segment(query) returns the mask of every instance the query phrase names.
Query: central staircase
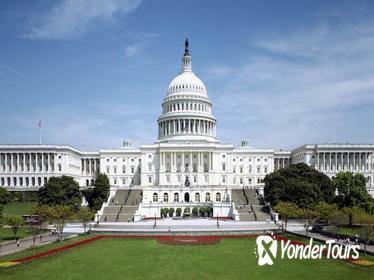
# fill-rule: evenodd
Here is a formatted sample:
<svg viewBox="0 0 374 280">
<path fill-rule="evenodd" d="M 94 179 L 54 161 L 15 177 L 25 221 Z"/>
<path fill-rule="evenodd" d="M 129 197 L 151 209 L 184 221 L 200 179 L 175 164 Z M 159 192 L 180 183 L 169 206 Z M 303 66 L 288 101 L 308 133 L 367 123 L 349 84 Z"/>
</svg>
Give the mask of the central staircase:
<svg viewBox="0 0 374 280">
<path fill-rule="evenodd" d="M 110 199 L 108 206 L 105 207 L 102 215 L 100 218 L 100 222 L 125 222 L 132 221 L 135 213 L 138 208 L 140 203 L 142 199 L 142 190 L 134 190 L 130 189 L 128 190 L 117 190 L 115 195 Z"/>
<path fill-rule="evenodd" d="M 271 220 L 271 218 L 269 206 L 266 206 L 262 196 L 256 194 L 256 191 L 253 189 L 242 188 L 244 189 L 232 189 L 232 198 L 235 204 L 235 207 L 239 214 L 239 221 L 266 221 Z"/>
</svg>

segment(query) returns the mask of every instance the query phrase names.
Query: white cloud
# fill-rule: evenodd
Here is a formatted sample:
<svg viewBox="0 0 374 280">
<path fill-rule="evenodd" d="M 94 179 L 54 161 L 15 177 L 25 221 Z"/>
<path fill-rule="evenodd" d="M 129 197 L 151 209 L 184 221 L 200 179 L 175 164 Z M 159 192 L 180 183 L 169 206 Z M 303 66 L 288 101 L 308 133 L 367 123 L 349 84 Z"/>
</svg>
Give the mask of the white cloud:
<svg viewBox="0 0 374 280">
<path fill-rule="evenodd" d="M 374 105 L 374 53 L 372 47 L 374 43 L 374 26 L 369 22 L 354 25 L 347 25 L 337 28 L 326 24 L 292 33 L 282 34 L 252 42 L 255 47 L 260 50 L 257 55 L 254 51 L 244 55 L 243 61 L 237 65 L 213 66 L 209 72 L 211 78 L 215 78 L 215 73 L 220 73 L 219 78 L 228 81 L 224 87 L 215 89 L 214 96 L 217 117 L 224 129 L 223 140 L 231 141 L 249 137 L 262 146 L 275 147 L 293 147 L 300 144 L 311 142 L 341 141 L 372 142 L 373 134 L 367 126 L 367 121 L 374 118 L 374 111 L 366 109 L 368 105 Z"/>
<path fill-rule="evenodd" d="M 116 16 L 128 14 L 136 9 L 142 1 L 140 0 L 62 0 L 52 8 L 44 14 L 34 19 L 32 25 L 24 36 L 24 37 L 32 39 L 61 39 L 74 38 L 85 32 L 90 26 L 92 24 L 98 21 L 102 21 L 111 23 L 115 20 Z"/>
</svg>

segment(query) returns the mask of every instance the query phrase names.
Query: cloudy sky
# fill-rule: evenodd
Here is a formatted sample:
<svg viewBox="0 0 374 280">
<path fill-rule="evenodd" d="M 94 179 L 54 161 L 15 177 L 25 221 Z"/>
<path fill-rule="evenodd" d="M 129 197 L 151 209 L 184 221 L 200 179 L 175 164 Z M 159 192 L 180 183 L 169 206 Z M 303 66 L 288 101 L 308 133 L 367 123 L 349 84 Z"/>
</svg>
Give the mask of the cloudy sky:
<svg viewBox="0 0 374 280">
<path fill-rule="evenodd" d="M 130 139 L 137 145 L 154 142 L 157 136 L 156 122 L 168 84 L 179 72 L 184 39 L 189 37 L 194 72 L 205 82 L 218 123 L 217 133 L 220 142 L 238 145 L 241 139 L 249 139 L 253 146 L 289 149 L 306 143 L 333 142 L 374 143 L 374 1 L 156 1 L 96 0 L 20 1 L 0 1 L 0 143 L 39 143 L 38 121 L 42 121 L 43 143 L 67 144 L 86 150 L 120 146 L 123 140 Z"/>
</svg>

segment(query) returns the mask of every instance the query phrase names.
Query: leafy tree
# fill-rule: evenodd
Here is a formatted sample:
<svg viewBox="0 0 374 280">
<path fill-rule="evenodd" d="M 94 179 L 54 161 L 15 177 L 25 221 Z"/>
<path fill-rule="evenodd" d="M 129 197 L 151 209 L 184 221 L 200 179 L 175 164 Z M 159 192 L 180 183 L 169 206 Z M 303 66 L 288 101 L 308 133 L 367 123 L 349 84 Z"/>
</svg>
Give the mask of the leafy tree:
<svg viewBox="0 0 374 280">
<path fill-rule="evenodd" d="M 176 211 L 176 216 L 181 216 L 182 210 L 181 208 L 177 208 Z"/>
<path fill-rule="evenodd" d="M 39 204 L 43 204 L 52 206 L 55 205 L 60 205 L 69 206 L 72 210 L 76 212 L 79 210 L 81 203 L 81 194 L 79 188 L 79 184 L 75 181 L 73 177 L 67 176 L 62 176 L 60 177 L 51 177 L 48 181 L 46 185 L 39 189 L 38 194 L 38 200 Z"/>
<path fill-rule="evenodd" d="M 331 224 L 332 220 L 333 220 L 334 216 L 338 210 L 338 206 L 335 204 L 331 204 L 324 202 L 320 202 L 316 207 L 316 211 L 319 219 L 326 222 L 327 224 Z"/>
<path fill-rule="evenodd" d="M 67 220 L 72 219 L 74 216 L 74 212 L 71 207 L 63 205 L 57 205 L 49 207 L 48 212 L 49 220 L 50 220 L 52 224 L 54 224 L 59 235 L 59 239 L 61 242 L 63 235 L 63 231 L 66 225 Z"/>
<path fill-rule="evenodd" d="M 173 217 L 175 210 L 174 208 L 169 208 L 169 217 Z"/>
<path fill-rule="evenodd" d="M 84 229 L 84 234 L 86 234 L 86 229 L 88 224 L 94 217 L 94 213 L 93 213 L 88 209 L 86 207 L 82 207 L 78 213 L 77 214 L 78 219 L 82 222 Z"/>
<path fill-rule="evenodd" d="M 94 183 L 94 186 L 90 200 L 88 201 L 89 205 L 90 208 L 95 212 L 96 212 L 101 209 L 102 205 L 107 199 L 109 194 L 110 188 L 110 186 L 109 179 L 106 174 L 100 173 L 99 173 Z"/>
<path fill-rule="evenodd" d="M 272 205 L 277 205 L 279 201 L 290 202 L 297 204 L 299 208 L 309 209 L 313 209 L 319 202 L 324 201 L 330 203 L 334 197 L 334 189 L 328 176 L 303 163 L 292 165 L 287 168 L 281 169 L 265 176 L 264 180 L 265 184 L 264 190 L 265 196 L 265 200 Z"/>
<path fill-rule="evenodd" d="M 372 199 L 368 193 L 366 187 L 366 178 L 361 174 L 354 174 L 351 172 L 339 172 L 332 180 L 332 184 L 334 188 L 338 190 L 338 196 L 334 199 L 340 208 L 346 207 L 351 208 L 355 206 L 359 207 L 370 213 L 371 213 L 372 209 L 371 210 Z"/>
<path fill-rule="evenodd" d="M 360 225 L 360 236 L 364 241 L 364 249 L 366 255 L 367 245 L 370 240 L 374 240 L 374 215 L 363 212 L 359 213 L 356 213 L 356 220 Z"/>
<path fill-rule="evenodd" d="M 276 205 L 274 209 L 277 211 L 283 220 L 285 224 L 285 230 L 287 230 L 287 225 L 290 218 L 297 218 L 300 210 L 296 204 L 291 202 L 283 202 L 281 201 Z"/>
<path fill-rule="evenodd" d="M 299 209 L 297 214 L 297 218 L 299 219 L 303 219 L 304 221 L 304 226 L 306 233 L 307 237 L 309 233 L 309 227 L 312 222 L 318 217 L 318 213 L 316 211 L 308 209 Z"/>
<path fill-rule="evenodd" d="M 0 204 L 6 204 L 10 202 L 11 201 L 11 197 L 12 197 L 8 190 L 6 188 L 2 187 L 0 187 Z"/>
<path fill-rule="evenodd" d="M 10 217 L 6 217 L 6 224 L 11 227 L 15 240 L 17 240 L 17 234 L 20 228 L 25 225 L 24 219 L 20 216 L 8 216 Z"/>
</svg>

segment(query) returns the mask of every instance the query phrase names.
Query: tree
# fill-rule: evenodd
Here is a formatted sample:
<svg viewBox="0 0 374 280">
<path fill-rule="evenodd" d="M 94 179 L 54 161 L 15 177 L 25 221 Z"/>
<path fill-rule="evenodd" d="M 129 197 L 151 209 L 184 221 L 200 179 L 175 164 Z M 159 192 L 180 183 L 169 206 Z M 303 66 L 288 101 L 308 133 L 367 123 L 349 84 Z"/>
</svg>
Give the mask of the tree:
<svg viewBox="0 0 374 280">
<path fill-rule="evenodd" d="M 320 202 L 316 207 L 315 209 L 317 213 L 318 218 L 323 221 L 327 223 L 328 225 L 331 224 L 332 220 L 334 216 L 338 210 L 338 206 L 335 204 L 329 204 L 325 202 Z"/>
<path fill-rule="evenodd" d="M 20 216 L 8 216 L 10 217 L 6 217 L 6 224 L 11 227 L 15 240 L 17 240 L 17 234 L 19 230 L 24 224 L 25 223 L 23 218 Z"/>
<path fill-rule="evenodd" d="M 11 195 L 7 189 L 3 187 L 0 187 L 0 204 L 6 204 L 10 202 L 11 200 Z"/>
<path fill-rule="evenodd" d="M 38 203 L 42 205 L 44 204 L 49 206 L 58 205 L 62 205 L 70 207 L 73 211 L 77 212 L 79 210 L 81 203 L 81 194 L 79 188 L 79 184 L 75 181 L 73 177 L 67 176 L 62 176 L 60 177 L 51 177 L 48 181 L 46 185 L 39 189 L 38 194 Z"/>
<path fill-rule="evenodd" d="M 87 224 L 94 218 L 94 213 L 93 213 L 88 209 L 86 207 L 82 207 L 78 213 L 77 214 L 78 219 L 82 222 L 84 229 L 84 236 L 86 233 Z"/>
<path fill-rule="evenodd" d="M 305 164 L 302 163 L 298 164 L 292 165 L 287 168 L 281 169 L 265 176 L 264 180 L 265 184 L 264 190 L 265 196 L 265 200 L 272 205 L 277 205 L 279 201 L 290 202 L 297 204 L 299 208 L 309 209 L 313 209 L 315 205 L 322 201 L 330 203 L 334 197 L 334 189 L 331 184 L 329 177 L 324 174 Z"/>
<path fill-rule="evenodd" d="M 35 248 L 35 244 L 37 236 L 41 231 L 42 226 L 43 222 L 41 216 L 35 215 L 31 215 L 26 217 L 26 223 L 29 229 L 31 230 L 33 238 L 33 248 Z"/>
<path fill-rule="evenodd" d="M 169 208 L 169 217 L 173 217 L 175 210 L 174 208 Z"/>
<path fill-rule="evenodd" d="M 49 219 L 54 225 L 59 235 L 59 239 L 61 242 L 63 235 L 63 231 L 66 225 L 67 220 L 68 220 L 74 217 L 74 212 L 71 207 L 63 205 L 57 205 L 49 207 L 48 213 Z"/>
<path fill-rule="evenodd" d="M 304 221 L 304 227 L 306 232 L 306 236 L 308 236 L 309 232 L 309 227 L 312 222 L 318 215 L 316 211 L 308 209 L 299 209 L 297 215 L 296 213 L 297 218 L 305 220 Z"/>
<path fill-rule="evenodd" d="M 297 205 L 295 203 L 289 202 L 283 202 L 281 201 L 276 205 L 274 209 L 277 211 L 283 220 L 285 224 L 285 230 L 287 230 L 287 225 L 290 218 L 297 218 L 299 213 L 299 209 Z"/>
<path fill-rule="evenodd" d="M 359 207 L 363 209 L 369 213 L 372 211 L 371 207 L 372 203 L 372 199 L 368 193 L 366 187 L 366 178 L 361 174 L 354 174 L 351 172 L 339 172 L 332 180 L 332 184 L 334 188 L 338 190 L 338 194 L 335 200 L 339 207 L 342 208 L 346 207 L 351 208 L 355 206 Z"/>
<path fill-rule="evenodd" d="M 367 213 L 361 212 L 359 215 L 357 212 L 356 220 L 360 225 L 360 236 L 363 241 L 364 239 L 364 249 L 366 255 L 367 244 L 368 244 L 370 240 L 374 240 L 374 215 L 369 214 Z"/>
<path fill-rule="evenodd" d="M 109 194 L 110 188 L 109 178 L 108 178 L 106 174 L 100 173 L 99 173 L 94 183 L 94 187 L 89 201 L 88 202 L 90 207 L 92 211 L 96 212 L 101 209 L 102 205 L 107 199 Z"/>
</svg>

